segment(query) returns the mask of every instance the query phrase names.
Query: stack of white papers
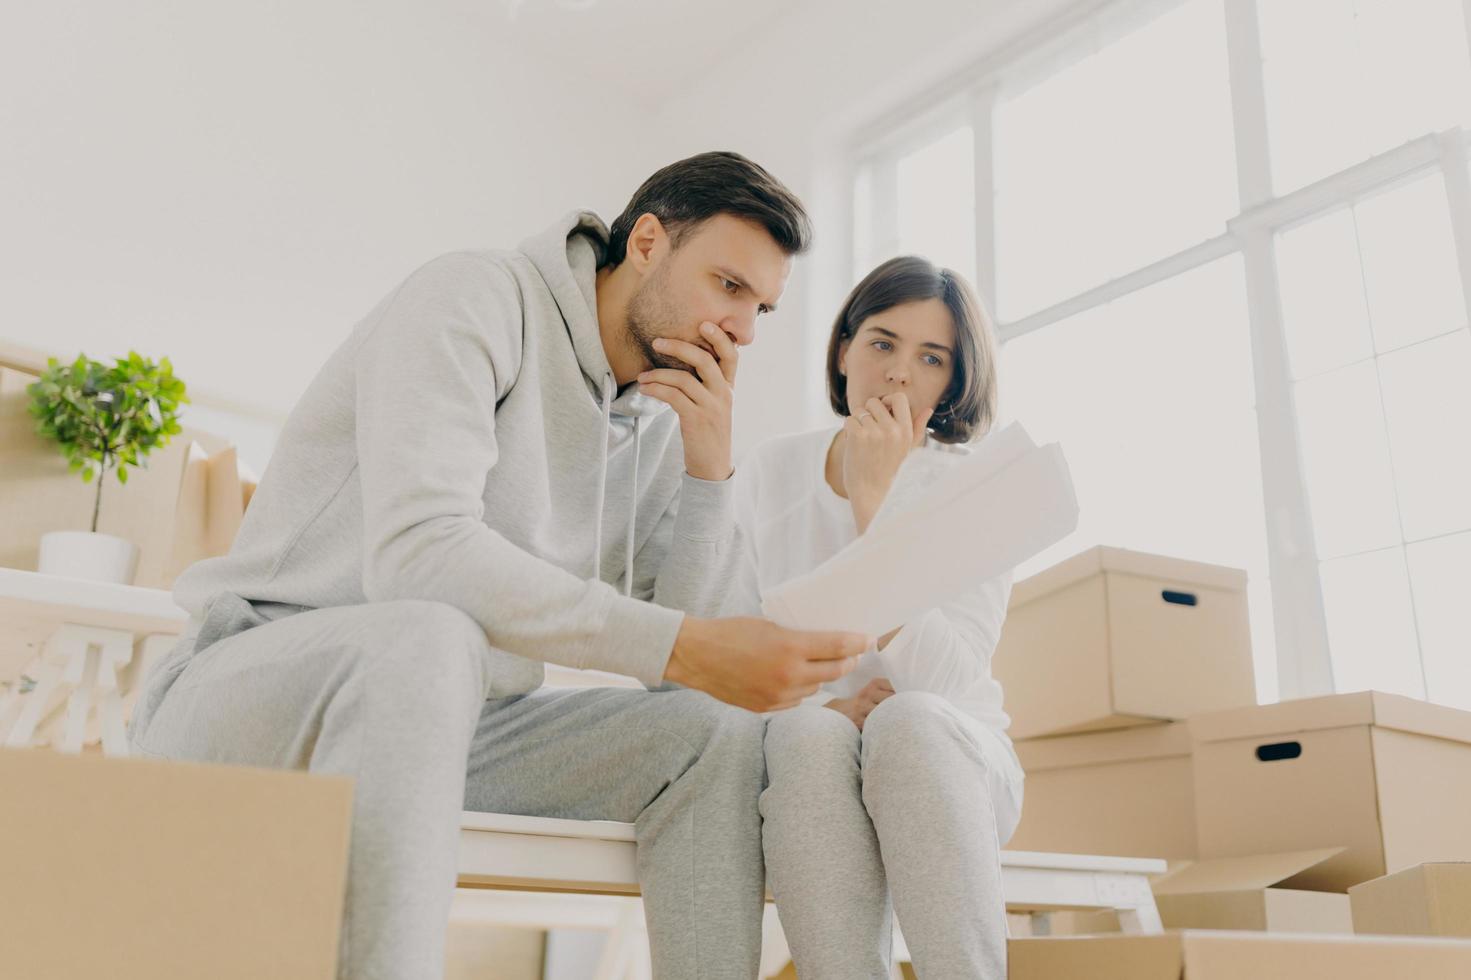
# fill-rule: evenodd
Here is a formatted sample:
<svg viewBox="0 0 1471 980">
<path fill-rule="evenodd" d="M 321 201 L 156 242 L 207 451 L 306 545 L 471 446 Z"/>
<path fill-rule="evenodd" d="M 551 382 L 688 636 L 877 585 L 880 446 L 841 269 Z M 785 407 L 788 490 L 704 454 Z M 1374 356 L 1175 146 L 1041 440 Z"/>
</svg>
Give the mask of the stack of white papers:
<svg viewBox="0 0 1471 980">
<path fill-rule="evenodd" d="M 1010 570 L 1070 534 L 1078 524 L 1078 505 L 1066 461 L 1057 443 L 1038 448 L 1019 424 L 1012 424 L 983 440 L 971 453 L 896 513 L 881 512 L 866 533 L 816 569 L 777 588 L 762 603 L 763 613 L 778 624 L 797 629 L 854 631 L 877 637 L 954 598 L 971 587 Z"/>
</svg>

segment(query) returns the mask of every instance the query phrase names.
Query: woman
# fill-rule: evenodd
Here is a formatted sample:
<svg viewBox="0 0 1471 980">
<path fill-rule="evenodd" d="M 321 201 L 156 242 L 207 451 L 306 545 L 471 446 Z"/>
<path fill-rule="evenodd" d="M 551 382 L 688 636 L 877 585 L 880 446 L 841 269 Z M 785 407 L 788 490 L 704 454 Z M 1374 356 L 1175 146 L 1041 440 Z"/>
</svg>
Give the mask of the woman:
<svg viewBox="0 0 1471 980">
<path fill-rule="evenodd" d="M 852 673 L 798 707 L 769 717 L 765 746 L 769 784 L 761 799 L 767 876 L 802 980 L 886 978 L 890 968 L 890 895 L 919 977 L 1004 979 L 1006 930 L 998 853 L 1019 820 L 1024 776 L 1004 730 L 1010 724 L 989 667 L 1010 593 L 1010 574 L 978 585 L 877 640 Z M 730 611 L 755 612 L 762 594 L 818 565 L 929 484 L 988 430 L 996 409 L 996 340 L 972 288 L 956 274 L 917 257 L 899 257 L 880 265 L 851 292 L 834 324 L 827 358 L 830 401 L 842 425 L 776 439 L 756 449 L 739 469 L 736 500 L 748 554 Z"/>
</svg>

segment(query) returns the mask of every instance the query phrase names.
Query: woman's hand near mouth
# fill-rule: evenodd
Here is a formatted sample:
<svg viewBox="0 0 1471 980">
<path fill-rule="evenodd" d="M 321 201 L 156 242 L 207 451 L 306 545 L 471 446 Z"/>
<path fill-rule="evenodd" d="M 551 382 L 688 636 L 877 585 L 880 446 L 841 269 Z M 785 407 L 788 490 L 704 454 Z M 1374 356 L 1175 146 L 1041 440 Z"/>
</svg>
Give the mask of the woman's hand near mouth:
<svg viewBox="0 0 1471 980">
<path fill-rule="evenodd" d="M 910 451 L 923 440 L 926 424 L 934 412 L 927 410 L 913 417 L 907 396 L 900 392 L 881 398 L 869 398 L 860 412 L 845 419 L 843 429 L 843 456 L 842 477 L 845 491 L 853 510 L 858 533 L 864 533 L 884 500 L 902 463 Z"/>
</svg>

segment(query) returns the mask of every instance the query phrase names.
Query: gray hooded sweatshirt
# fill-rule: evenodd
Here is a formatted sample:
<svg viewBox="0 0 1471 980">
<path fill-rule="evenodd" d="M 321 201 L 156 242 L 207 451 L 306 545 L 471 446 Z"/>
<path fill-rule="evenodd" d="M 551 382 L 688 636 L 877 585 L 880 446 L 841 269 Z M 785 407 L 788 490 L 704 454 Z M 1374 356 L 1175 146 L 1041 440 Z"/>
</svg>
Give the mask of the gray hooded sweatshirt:
<svg viewBox="0 0 1471 980">
<path fill-rule="evenodd" d="M 596 325 L 595 277 L 609 234 L 596 215 L 576 211 L 516 250 L 445 254 L 419 269 L 379 304 L 327 361 L 292 412 L 230 553 L 192 565 L 175 583 L 175 599 L 190 615 L 195 648 L 267 621 L 309 609 L 403 599 L 431 600 L 455 606 L 484 626 L 490 644 L 506 655 L 492 692 L 500 696 L 532 690 L 544 680 L 543 662 L 626 673 L 652 686 L 660 682 L 684 613 L 715 616 L 738 554 L 730 482 L 707 482 L 686 475 L 676 414 L 631 386 L 619 394 Z"/>
</svg>

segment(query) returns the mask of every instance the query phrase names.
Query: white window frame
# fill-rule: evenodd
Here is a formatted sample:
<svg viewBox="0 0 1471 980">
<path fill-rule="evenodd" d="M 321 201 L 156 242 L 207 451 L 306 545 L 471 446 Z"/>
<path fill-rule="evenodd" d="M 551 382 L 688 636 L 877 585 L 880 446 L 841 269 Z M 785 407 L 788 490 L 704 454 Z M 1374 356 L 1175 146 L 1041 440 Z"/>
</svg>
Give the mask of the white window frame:
<svg viewBox="0 0 1471 980">
<path fill-rule="evenodd" d="M 1241 212 L 1217 236 L 997 328 L 1002 343 L 1234 253 L 1243 257 L 1254 379 L 1275 632 L 1279 698 L 1284 700 L 1333 693 L 1334 683 L 1312 518 L 1304 480 L 1301 448 L 1279 291 L 1275 245 L 1278 231 L 1435 170 L 1444 175 L 1463 294 L 1471 316 L 1471 181 L 1467 168 L 1471 134 L 1458 129 L 1426 135 L 1279 197 L 1272 180 L 1257 0 L 1217 0 L 1223 4 Z M 899 158 L 969 121 L 975 140 L 976 285 L 991 310 L 996 309 L 992 116 L 1000 93 L 1080 60 L 1151 17 L 1185 0 L 1115 0 L 1081 3 L 853 134 L 846 153 L 854 168 L 867 170 L 873 189 L 870 258 L 893 254 L 898 248 L 896 169 Z M 1471 48 L 1471 0 L 1464 0 L 1468 52 Z M 846 254 L 856 255 L 852 238 Z M 917 114 L 915 106 L 934 107 Z"/>
</svg>

